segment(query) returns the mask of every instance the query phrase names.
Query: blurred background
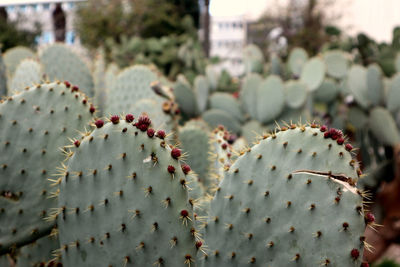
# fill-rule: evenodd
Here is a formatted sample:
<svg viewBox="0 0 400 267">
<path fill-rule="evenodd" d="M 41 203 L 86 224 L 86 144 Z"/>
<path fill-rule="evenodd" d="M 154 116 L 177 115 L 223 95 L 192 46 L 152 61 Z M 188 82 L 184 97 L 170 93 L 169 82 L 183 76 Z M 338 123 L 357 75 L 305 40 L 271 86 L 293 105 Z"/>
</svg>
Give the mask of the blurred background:
<svg viewBox="0 0 400 267">
<path fill-rule="evenodd" d="M 250 145 L 252 137 L 247 138 L 245 129 L 266 130 L 275 121 L 288 120 L 303 114 L 303 108 L 311 111 L 313 118 L 318 117 L 327 125 L 342 129 L 351 142 L 361 149 L 357 151 L 357 159 L 363 162 L 361 168 L 367 176 L 360 184 L 361 188 L 369 191 L 373 202 L 372 208 L 379 223 L 385 226 L 373 230 L 368 228 L 366 234 L 367 240 L 373 247 L 365 252 L 365 258 L 379 266 L 400 266 L 400 136 L 397 130 L 400 124 L 400 81 L 400 48 L 400 0 L 198 0 L 0 0 L 0 44 L 2 53 L 21 45 L 38 52 L 57 42 L 65 43 L 91 67 L 95 77 L 96 65 L 90 63 L 100 54 L 111 73 L 135 64 L 153 65 L 162 76 L 165 84 L 186 86 L 193 96 L 199 92 L 190 88 L 201 87 L 201 80 L 207 80 L 204 109 L 192 111 L 179 103 L 180 98 L 176 96 L 184 122 L 206 113 L 208 94 L 214 90 L 220 93 L 232 103 L 247 103 L 243 92 L 247 74 L 279 75 L 283 81 L 294 81 L 303 80 L 313 86 L 308 95 L 313 96 L 298 104 L 289 101 L 284 113 L 280 110 L 274 118 L 263 121 L 249 111 L 251 105 L 246 105 L 252 121 L 246 122 L 249 117 L 244 117 L 240 111 L 236 133 L 245 137 Z M 379 124 L 380 119 L 369 118 L 373 107 L 381 108 L 386 105 L 390 112 L 384 113 L 389 116 L 390 124 Z M 29 55 L 10 61 L 9 65 L 18 65 L 22 58 L 37 57 L 31 52 L 23 50 Z M 301 70 L 310 57 L 311 74 Z M 221 107 L 211 101 L 210 108 L 226 110 L 226 106 Z M 376 88 L 377 95 L 368 96 L 370 87 Z M 394 133 L 393 143 L 386 138 L 392 129 Z M 312 67 L 316 60 L 322 61 L 321 66 Z M 378 132 L 388 126 L 389 130 L 383 133 Z M 104 72 L 93 79 L 105 76 Z M 97 104 L 101 106 L 101 95 Z M 335 91 L 332 96 L 328 91 Z"/>
</svg>

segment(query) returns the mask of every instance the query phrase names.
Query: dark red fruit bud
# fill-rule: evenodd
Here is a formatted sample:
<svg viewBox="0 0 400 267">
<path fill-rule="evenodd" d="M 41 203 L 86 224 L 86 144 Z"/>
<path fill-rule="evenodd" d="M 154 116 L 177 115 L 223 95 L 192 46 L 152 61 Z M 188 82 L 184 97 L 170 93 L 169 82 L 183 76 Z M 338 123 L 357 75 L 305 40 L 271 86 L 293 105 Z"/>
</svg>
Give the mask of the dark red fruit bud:
<svg viewBox="0 0 400 267">
<path fill-rule="evenodd" d="M 77 141 L 74 141 L 74 145 L 77 147 L 81 146 L 80 145 L 80 141 L 79 140 L 75 140 Z"/>
<path fill-rule="evenodd" d="M 102 120 L 97 120 L 95 123 L 96 127 L 99 128 L 103 127 L 104 123 L 104 121 Z"/>
<path fill-rule="evenodd" d="M 94 106 L 92 105 L 91 105 L 89 110 L 91 114 L 92 113 L 93 114 L 96 110 Z"/>
<path fill-rule="evenodd" d="M 352 249 L 350 254 L 353 259 L 356 260 L 358 259 L 360 255 L 359 250 L 354 248 L 355 249 Z"/>
<path fill-rule="evenodd" d="M 327 126 L 323 125 L 320 127 L 320 131 L 323 132 L 327 131 Z"/>
<path fill-rule="evenodd" d="M 110 119 L 113 124 L 118 124 L 119 122 L 119 116 L 117 115 L 112 115 Z"/>
<path fill-rule="evenodd" d="M 223 125 L 218 125 L 218 129 L 222 131 L 226 130 L 225 129 Z"/>
<path fill-rule="evenodd" d="M 329 138 L 330 137 L 330 133 L 329 132 L 325 132 L 324 134 L 324 138 Z"/>
<path fill-rule="evenodd" d="M 161 130 L 158 130 L 157 133 L 157 137 L 161 139 L 164 139 L 166 135 L 165 131 Z"/>
<path fill-rule="evenodd" d="M 71 92 L 78 92 L 79 91 L 79 87 L 75 85 L 74 85 L 71 90 Z"/>
<path fill-rule="evenodd" d="M 64 81 L 65 86 L 68 88 L 72 85 L 67 81 Z"/>
<path fill-rule="evenodd" d="M 361 169 L 357 169 L 357 175 L 360 176 L 362 175 L 362 173 Z"/>
<path fill-rule="evenodd" d="M 129 122 L 133 122 L 134 118 L 135 117 L 131 114 L 127 114 L 125 117 L 126 122 L 131 123 Z"/>
<path fill-rule="evenodd" d="M 342 145 L 344 143 L 344 139 L 343 138 L 339 138 L 338 140 L 337 138 L 337 144 Z"/>
<path fill-rule="evenodd" d="M 226 142 L 225 144 L 224 142 L 221 146 L 223 150 L 226 150 L 227 146 Z"/>
<path fill-rule="evenodd" d="M 375 221 L 375 217 L 372 213 L 368 213 L 365 215 L 365 219 L 366 223 L 373 223 Z"/>
<path fill-rule="evenodd" d="M 172 174 L 175 173 L 175 167 L 170 165 L 167 167 L 168 172 Z"/>
<path fill-rule="evenodd" d="M 363 262 L 361 265 L 361 267 L 369 267 L 369 264 L 367 262 Z"/>
<path fill-rule="evenodd" d="M 185 175 L 189 173 L 191 170 L 190 166 L 188 165 L 182 165 L 182 171 L 183 171 Z"/>
<path fill-rule="evenodd" d="M 171 151 L 171 156 L 176 159 L 178 159 L 181 155 L 181 150 L 177 148 L 173 148 Z"/>
<path fill-rule="evenodd" d="M 201 241 L 197 241 L 196 243 L 196 247 L 198 250 L 201 246 L 202 248 L 202 244 L 203 245 Z"/>
<path fill-rule="evenodd" d="M 150 125 L 151 123 L 151 121 L 149 117 L 147 116 L 140 116 L 137 123 L 136 122 L 135 126 L 142 131 L 146 131 Z"/>
<path fill-rule="evenodd" d="M 230 145 L 231 143 L 231 145 L 236 141 L 237 137 L 236 135 L 232 134 L 233 135 L 229 135 L 228 140 L 227 140 Z"/>
<path fill-rule="evenodd" d="M 234 92 L 232 95 L 233 97 L 237 99 L 238 97 L 239 99 L 239 92 Z"/>
<path fill-rule="evenodd" d="M 175 111 L 175 115 L 179 115 L 180 113 L 180 109 L 178 107 Z"/>
<path fill-rule="evenodd" d="M 351 151 L 353 148 L 354 147 L 350 144 L 346 144 L 345 147 L 345 148 L 347 151 Z"/>
<path fill-rule="evenodd" d="M 182 217 L 188 217 L 189 216 L 189 212 L 186 210 L 181 210 L 180 214 L 181 214 Z"/>
<path fill-rule="evenodd" d="M 151 138 L 154 136 L 155 132 L 155 130 L 151 128 L 150 127 L 147 131 L 147 135 Z"/>
</svg>

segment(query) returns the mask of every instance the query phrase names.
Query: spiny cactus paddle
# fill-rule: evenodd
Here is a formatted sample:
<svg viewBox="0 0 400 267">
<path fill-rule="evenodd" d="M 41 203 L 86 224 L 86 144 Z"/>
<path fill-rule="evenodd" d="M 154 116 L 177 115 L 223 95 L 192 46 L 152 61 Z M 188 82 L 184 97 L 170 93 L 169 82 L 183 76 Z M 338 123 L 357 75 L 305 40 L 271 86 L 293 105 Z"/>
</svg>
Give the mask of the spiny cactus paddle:
<svg viewBox="0 0 400 267">
<path fill-rule="evenodd" d="M 55 189 L 48 180 L 57 172 L 57 166 L 64 158 L 60 149 L 69 144 L 68 137 L 72 138 L 77 135 L 78 131 L 84 131 L 92 118 L 94 110 L 87 100 L 86 96 L 77 91 L 77 88 L 67 83 L 51 83 L 39 85 L 29 88 L 18 94 L 8 98 L 0 104 L 0 254 L 7 252 L 14 247 L 18 247 L 35 240 L 49 233 L 55 223 L 43 220 L 49 215 L 49 208 L 56 208 L 56 200 L 50 198 Z"/>
<path fill-rule="evenodd" d="M 67 80 L 73 84 L 77 86 L 86 94 L 91 97 L 94 95 L 93 87 L 94 87 L 93 81 L 90 70 L 82 59 L 68 47 L 62 44 L 57 43 L 47 47 L 39 53 L 40 61 L 43 65 L 45 73 L 50 80 Z"/>
<path fill-rule="evenodd" d="M 38 84 L 40 84 L 43 78 L 43 72 L 42 67 L 39 62 L 32 59 L 23 59 L 16 69 L 10 81 L 9 88 L 10 93 L 16 92 L 26 87 L 29 87 Z"/>
<path fill-rule="evenodd" d="M 231 167 L 220 184 L 211 203 L 209 217 L 204 226 L 205 241 L 209 249 L 202 266 L 344 266 L 360 266 L 363 252 L 365 222 L 362 197 L 354 186 L 359 173 L 356 161 L 351 157 L 352 146 L 346 143 L 343 134 L 338 130 L 314 125 L 310 127 L 291 125 L 280 128 L 280 132 L 266 137 L 237 159 Z"/>
<path fill-rule="evenodd" d="M 187 176 L 189 172 L 184 165 L 179 164 L 183 153 L 177 148 L 171 147 L 166 143 L 164 131 L 156 131 L 150 127 L 152 121 L 145 115 L 134 120 L 134 115 L 128 114 L 124 120 L 115 115 L 111 117 L 109 123 L 96 122 L 97 129 L 79 140 L 79 145 L 75 149 L 61 178 L 58 214 L 58 222 L 62 258 L 64 266 L 151 266 L 193 266 L 197 250 L 202 244 L 194 227 L 193 203 L 188 197 Z"/>
</svg>

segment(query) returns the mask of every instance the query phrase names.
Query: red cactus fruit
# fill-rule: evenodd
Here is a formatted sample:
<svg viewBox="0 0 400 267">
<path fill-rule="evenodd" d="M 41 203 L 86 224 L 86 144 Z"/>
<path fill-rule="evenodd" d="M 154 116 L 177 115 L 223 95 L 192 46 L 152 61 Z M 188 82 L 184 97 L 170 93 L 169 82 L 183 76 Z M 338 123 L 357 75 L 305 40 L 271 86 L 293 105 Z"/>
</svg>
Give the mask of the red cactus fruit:
<svg viewBox="0 0 400 267">
<path fill-rule="evenodd" d="M 163 130 L 158 130 L 157 133 L 157 137 L 161 139 L 164 139 L 166 135 L 165 131 Z"/>
<path fill-rule="evenodd" d="M 320 131 L 323 132 L 327 131 L 327 126 L 323 125 L 320 127 Z"/>
<path fill-rule="evenodd" d="M 191 170 L 190 166 L 185 164 L 186 165 L 182 165 L 182 171 L 183 171 L 185 175 L 189 173 Z"/>
<path fill-rule="evenodd" d="M 148 137 L 152 138 L 155 134 L 155 130 L 151 128 L 150 127 L 147 131 L 147 133 Z"/>
<path fill-rule="evenodd" d="M 350 254 L 353 259 L 356 260 L 359 258 L 360 254 L 359 250 L 354 248 L 354 249 L 351 250 Z"/>
<path fill-rule="evenodd" d="M 337 139 L 337 143 L 338 145 L 342 145 L 344 143 L 344 139 L 341 137 Z"/>
<path fill-rule="evenodd" d="M 197 241 L 196 244 L 195 244 L 197 249 L 200 249 L 198 248 L 202 247 L 202 245 L 203 245 L 201 241 Z"/>
<path fill-rule="evenodd" d="M 361 265 L 361 267 L 369 267 L 369 263 L 365 262 L 364 261 Z"/>
<path fill-rule="evenodd" d="M 126 122 L 130 123 L 133 122 L 134 118 L 135 117 L 131 114 L 127 114 L 125 117 Z"/>
<path fill-rule="evenodd" d="M 74 85 L 71 90 L 71 92 L 78 92 L 79 91 L 79 87 L 75 85 Z"/>
<path fill-rule="evenodd" d="M 347 151 L 351 151 L 353 148 L 354 147 L 350 144 L 346 144 L 345 147 L 345 148 Z"/>
<path fill-rule="evenodd" d="M 181 210 L 180 214 L 181 214 L 182 217 L 188 217 L 189 216 L 189 212 L 186 210 Z"/>
<path fill-rule="evenodd" d="M 112 115 L 110 119 L 113 124 L 118 124 L 119 122 L 119 116 L 117 115 Z"/>
<path fill-rule="evenodd" d="M 171 151 L 171 156 L 176 159 L 178 159 L 181 155 L 181 150 L 177 148 L 173 148 Z"/>
<path fill-rule="evenodd" d="M 80 145 L 80 141 L 79 140 L 75 140 L 77 141 L 74 141 L 74 145 L 77 147 L 81 146 Z"/>
<path fill-rule="evenodd" d="M 373 223 L 375 221 L 375 217 L 372 213 L 368 213 L 365 215 L 365 219 L 366 223 Z"/>
<path fill-rule="evenodd" d="M 227 144 L 225 143 L 224 142 L 221 146 L 223 150 L 226 150 L 227 148 Z"/>
<path fill-rule="evenodd" d="M 175 173 L 175 167 L 170 165 L 167 167 L 168 172 L 172 174 Z"/>
<path fill-rule="evenodd" d="M 146 131 L 150 125 L 151 123 L 151 121 L 149 117 L 145 115 L 141 116 L 140 116 L 137 123 L 135 124 L 137 128 L 141 130 L 142 131 Z"/>
<path fill-rule="evenodd" d="M 94 106 L 92 104 L 89 109 L 90 113 L 92 113 L 93 114 L 96 110 Z"/>
<path fill-rule="evenodd" d="M 95 122 L 95 126 L 98 128 L 99 128 L 103 127 L 104 123 L 104 121 L 102 120 L 98 120 Z"/>
<path fill-rule="evenodd" d="M 67 81 L 64 81 L 65 86 L 68 88 L 72 85 Z"/>
</svg>

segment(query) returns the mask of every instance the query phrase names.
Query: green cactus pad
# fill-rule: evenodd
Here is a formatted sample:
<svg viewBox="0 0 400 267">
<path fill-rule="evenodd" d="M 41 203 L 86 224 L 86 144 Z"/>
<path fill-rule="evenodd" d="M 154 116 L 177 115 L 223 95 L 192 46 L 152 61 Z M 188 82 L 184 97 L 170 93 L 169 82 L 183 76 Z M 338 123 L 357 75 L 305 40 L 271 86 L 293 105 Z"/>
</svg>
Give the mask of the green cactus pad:
<svg viewBox="0 0 400 267">
<path fill-rule="evenodd" d="M 49 233 L 55 222 L 47 222 L 43 219 L 49 216 L 49 208 L 56 207 L 56 201 L 51 197 L 56 188 L 47 179 L 57 179 L 52 176 L 57 173 L 57 168 L 64 157 L 60 149 L 70 144 L 68 137 L 72 138 L 78 135 L 78 130 L 83 131 L 92 118 L 90 106 L 84 95 L 77 92 L 73 92 L 62 83 L 48 83 L 29 88 L 19 94 L 12 97 L 0 104 L 0 205 L 1 209 L 0 216 L 0 255 L 13 246 L 21 246 Z"/>
<path fill-rule="evenodd" d="M 324 62 L 318 57 L 314 57 L 310 59 L 304 64 L 301 74 L 300 79 L 300 80 L 304 82 L 308 87 L 309 91 L 315 91 L 322 83 L 324 79 L 325 75 L 325 67 L 326 69 Z"/>
<path fill-rule="evenodd" d="M 396 112 L 400 110 L 400 74 L 396 74 L 390 81 L 388 88 L 386 99 L 386 106 L 390 112 Z"/>
<path fill-rule="evenodd" d="M 326 78 L 319 87 L 314 93 L 314 99 L 317 101 L 325 103 L 329 103 L 335 100 L 338 95 L 340 90 L 338 86 L 334 80 L 330 78 Z"/>
<path fill-rule="evenodd" d="M 22 60 L 30 58 L 30 59 L 34 59 L 36 56 L 34 52 L 30 49 L 26 47 L 21 46 L 17 46 L 7 50 L 3 55 L 4 64 L 5 64 L 7 70 L 7 74 L 10 78 L 11 77 Z"/>
<path fill-rule="evenodd" d="M 308 59 L 308 55 L 306 51 L 302 48 L 296 47 L 291 50 L 289 55 L 288 62 L 288 66 L 291 73 L 296 76 L 300 76 L 302 69 L 304 65 L 307 61 Z"/>
<path fill-rule="evenodd" d="M 176 83 L 175 82 L 174 91 L 175 99 L 180 109 L 183 114 L 189 117 L 194 117 L 198 115 L 199 111 L 197 105 L 195 93 L 190 86 L 190 85 L 186 80 L 182 79 L 178 79 Z"/>
<path fill-rule="evenodd" d="M 151 83 L 157 80 L 156 74 L 147 67 L 142 65 L 137 65 L 125 69 L 119 73 L 113 87 L 109 88 L 106 105 L 106 114 L 116 114 L 120 112 L 131 113 L 134 103 L 140 100 L 149 98 L 153 99 L 161 106 L 164 100 L 161 96 L 156 95 L 151 88 Z"/>
<path fill-rule="evenodd" d="M 372 64 L 367 67 L 367 88 L 368 98 L 372 105 L 376 106 L 382 103 L 384 91 L 383 90 L 382 71 L 378 64 Z"/>
<path fill-rule="evenodd" d="M 10 84 L 9 88 L 10 92 L 16 92 L 28 87 L 41 83 L 43 74 L 42 67 L 37 61 L 30 59 L 24 59 L 17 67 L 11 80 L 10 79 Z"/>
<path fill-rule="evenodd" d="M 292 80 L 285 83 L 285 97 L 287 106 L 291 108 L 298 108 L 304 105 L 306 101 L 307 97 L 307 87 L 303 82 L 299 81 Z"/>
<path fill-rule="evenodd" d="M 205 240 L 209 249 L 202 266 L 291 266 L 319 266 L 325 264 L 329 266 L 361 266 L 363 245 L 362 239 L 365 227 L 362 198 L 351 184 L 357 180 L 357 174 L 351 154 L 342 145 L 338 145 L 335 140 L 325 138 L 319 128 L 296 127 L 272 135 L 251 148 L 234 163 L 226 173 L 211 203 L 209 217 L 205 226 Z M 350 178 L 349 183 L 340 181 Z M 329 174 L 334 175 L 342 175 L 329 178 Z"/>
<path fill-rule="evenodd" d="M 151 137 L 123 119 L 116 123 L 108 123 L 97 129 L 81 140 L 80 145 L 69 160 L 67 168 L 68 175 L 63 178 L 60 187 L 58 224 L 63 264 L 67 266 L 125 266 L 133 265 L 142 266 L 156 265 L 165 266 L 180 266 L 187 267 L 189 263 L 193 264 L 196 254 L 196 243 L 197 235 L 193 227 L 193 209 L 188 194 L 187 182 L 176 150 L 172 150 L 164 141 L 155 136 Z M 149 125 L 143 121 L 142 126 Z M 135 123 L 140 125 L 140 120 Z"/>
<path fill-rule="evenodd" d="M 98 108 L 102 116 L 105 109 L 104 105 L 105 105 L 107 95 L 106 78 L 106 65 L 104 52 L 103 50 L 99 50 L 93 63 L 93 70 L 94 92 L 94 103 Z"/>
<path fill-rule="evenodd" d="M 205 131 L 199 127 L 188 125 L 187 127 L 186 125 L 179 130 L 179 139 L 183 153 L 187 153 L 186 163 L 198 174 L 199 179 L 207 189 L 208 185 L 210 160 L 209 159 L 210 148 L 209 143 L 209 134 Z"/>
<path fill-rule="evenodd" d="M 47 47 L 39 54 L 40 60 L 43 65 L 45 73 L 50 80 L 68 81 L 77 86 L 85 93 L 89 96 L 94 96 L 93 86 L 94 87 L 93 81 L 90 70 L 82 59 L 68 47 L 62 44 L 54 44 Z"/>
<path fill-rule="evenodd" d="M 359 105 L 364 108 L 368 108 L 370 104 L 368 97 L 367 74 L 367 70 L 363 67 L 359 65 L 353 65 L 350 69 L 348 74 L 347 81 L 347 86 L 351 93 L 352 94 Z"/>
<path fill-rule="evenodd" d="M 284 86 L 282 81 L 279 76 L 271 75 L 261 82 L 257 90 L 257 119 L 263 123 L 267 123 L 273 120 L 279 116 L 282 111 L 284 107 L 285 101 Z"/>
<path fill-rule="evenodd" d="M 240 94 L 240 98 L 243 103 L 244 103 L 244 107 L 249 114 L 253 119 L 257 118 L 257 91 L 262 81 L 262 79 L 261 75 L 254 73 L 250 73 L 244 77 L 242 84 L 242 88 Z"/>
<path fill-rule="evenodd" d="M 376 107 L 371 111 L 369 119 L 369 126 L 371 130 L 374 135 L 383 145 L 393 146 L 400 143 L 400 135 L 398 129 L 394 120 L 390 112 L 382 107 Z"/>
<path fill-rule="evenodd" d="M 243 56 L 245 71 L 247 73 L 256 72 L 261 73 L 263 69 L 264 59 L 264 57 L 260 48 L 253 44 L 248 44 L 244 49 Z"/>
<path fill-rule="evenodd" d="M 195 78 L 194 83 L 194 90 L 196 95 L 197 105 L 200 112 L 204 112 L 206 110 L 210 88 L 209 83 L 206 77 L 202 75 L 200 75 Z"/>
<path fill-rule="evenodd" d="M 210 87 L 210 88 L 212 91 L 217 89 L 217 87 L 219 79 L 219 73 L 215 70 L 213 66 L 209 65 L 205 67 L 205 70 L 207 79 L 209 83 Z"/>
<path fill-rule="evenodd" d="M 227 93 L 222 93 L 218 92 L 213 94 L 210 97 L 210 108 L 213 109 L 217 109 L 225 111 L 230 114 L 239 121 L 242 122 L 244 121 L 244 116 L 241 108 L 239 103 L 236 98 L 234 98 L 231 94 Z"/>
<path fill-rule="evenodd" d="M 212 128 L 215 128 L 221 125 L 225 126 L 228 130 L 235 133 L 235 134 L 239 134 L 241 131 L 240 123 L 235 118 L 225 111 L 221 110 L 214 109 L 210 109 L 203 113 L 202 116 L 203 120 Z"/>
<path fill-rule="evenodd" d="M 328 51 L 323 55 L 324 61 L 326 65 L 326 71 L 328 75 L 334 78 L 340 79 L 347 75 L 347 73 L 349 66 L 349 62 L 346 57 L 345 53 L 339 50 L 330 50 L 332 51 Z"/>
<path fill-rule="evenodd" d="M 270 74 L 275 75 L 282 76 L 283 74 L 283 69 L 282 62 L 279 56 L 275 54 L 271 54 L 270 59 Z"/>
<path fill-rule="evenodd" d="M 59 249 L 59 243 L 58 239 L 54 236 L 46 236 L 41 238 L 30 244 L 26 245 L 20 249 L 17 255 L 16 267 L 22 267 L 33 266 L 35 267 L 46 266 L 42 264 L 49 264 L 47 265 L 54 264 L 51 266 L 56 266 L 59 261 L 54 254 L 57 249 Z"/>
<path fill-rule="evenodd" d="M 113 63 L 109 65 L 108 65 L 106 70 L 105 77 L 105 84 L 107 91 L 108 91 L 113 87 L 118 75 L 119 71 L 120 71 L 118 66 L 114 63 Z"/>
<path fill-rule="evenodd" d="M 368 116 L 363 110 L 356 106 L 354 107 L 349 108 L 347 117 L 348 123 L 356 129 L 361 131 L 365 129 L 368 125 Z"/>
</svg>

